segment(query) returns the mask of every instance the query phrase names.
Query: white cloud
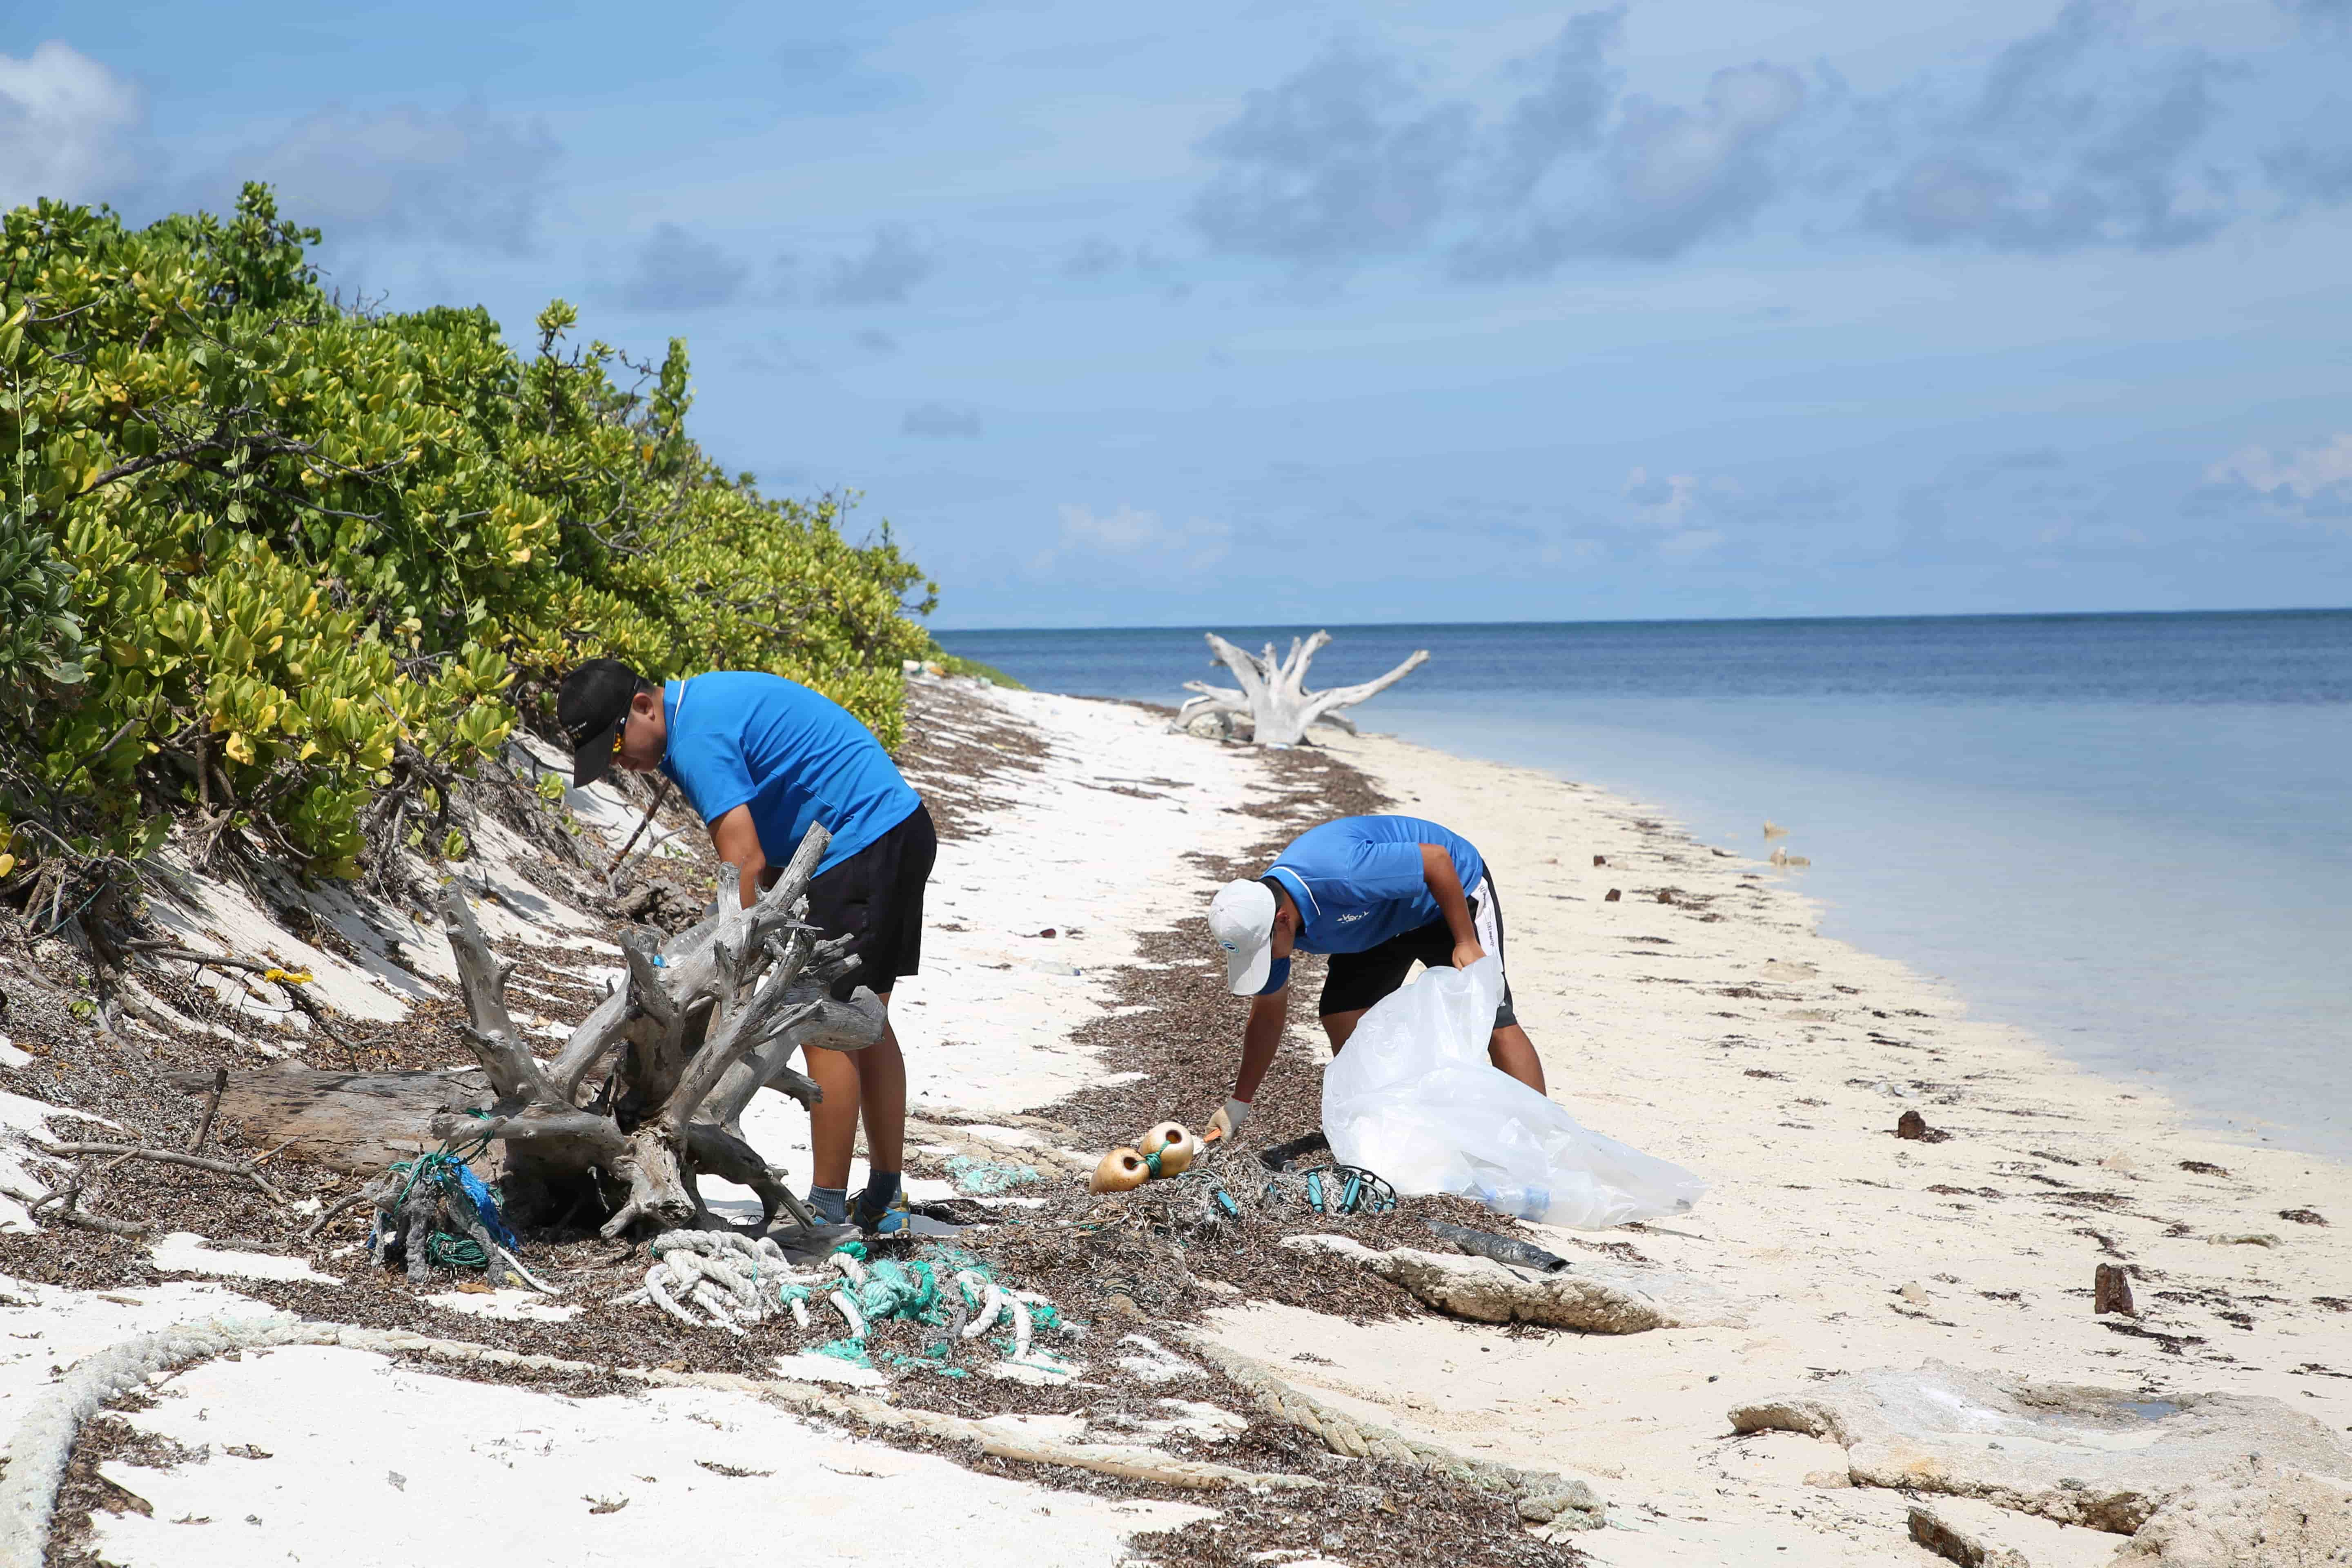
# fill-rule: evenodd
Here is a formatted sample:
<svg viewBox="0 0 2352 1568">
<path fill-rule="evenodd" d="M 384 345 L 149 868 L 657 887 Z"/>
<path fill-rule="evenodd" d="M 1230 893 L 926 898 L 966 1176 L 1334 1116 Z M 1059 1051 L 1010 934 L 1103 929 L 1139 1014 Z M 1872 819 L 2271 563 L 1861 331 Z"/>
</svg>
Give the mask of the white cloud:
<svg viewBox="0 0 2352 1568">
<path fill-rule="evenodd" d="M 1162 538 L 1163 531 L 1158 514 L 1122 504 L 1108 514 L 1099 514 L 1084 504 L 1064 503 L 1059 509 L 1064 543 L 1125 554 L 1144 549 Z"/>
<path fill-rule="evenodd" d="M 306 116 L 268 144 L 245 149 L 215 178 L 216 184 L 262 179 L 278 187 L 280 209 L 292 220 L 321 227 L 330 242 L 355 234 L 437 240 L 463 247 L 522 255 L 532 247 L 550 173 L 562 153 L 546 126 L 496 115 L 470 103 L 443 112 L 404 106 L 364 113 L 336 106 Z"/>
<path fill-rule="evenodd" d="M 977 438 L 982 434 L 983 423 L 980 413 L 972 408 L 931 402 L 909 409 L 901 420 L 901 434 L 934 438 Z"/>
<path fill-rule="evenodd" d="M 1065 503 L 1058 507 L 1061 529 L 1058 546 L 1040 552 L 1030 562 L 1034 571 L 1048 571 L 1063 554 L 1074 552 L 1128 557 L 1150 557 L 1155 570 L 1173 564 L 1189 571 L 1202 571 L 1217 563 L 1227 554 L 1231 535 L 1230 524 L 1195 517 L 1179 527 L 1164 522 L 1158 513 L 1124 503 L 1105 513 L 1081 503 Z"/>
<path fill-rule="evenodd" d="M 1658 547 L 1659 553 L 1671 559 L 1690 559 L 1711 552 L 1725 542 L 1727 536 L 1718 531 L 1708 529 L 1677 531 L 1661 542 Z"/>
<path fill-rule="evenodd" d="M 1689 474 L 1652 476 L 1645 468 L 1637 467 L 1630 470 L 1620 492 L 1643 514 L 1644 520 L 1666 529 L 1679 529 L 1697 500 L 1698 478 Z"/>
<path fill-rule="evenodd" d="M 866 249 L 856 256 L 836 258 L 816 294 L 821 303 L 854 306 L 905 303 L 915 287 L 937 272 L 940 260 L 934 247 L 904 226 L 885 224 L 873 232 Z"/>
<path fill-rule="evenodd" d="M 2219 485 L 2241 484 L 2273 500 L 2283 500 L 2289 497 L 2306 502 L 2340 489 L 2352 488 L 2352 433 L 2337 435 L 2326 444 L 2278 456 L 2263 447 L 2247 447 L 2208 468 L 2207 479 Z"/>
<path fill-rule="evenodd" d="M 0 53 L 0 207 L 14 206 L 45 196 L 79 202 L 98 200 L 129 184 L 137 175 L 145 121 L 144 101 L 136 87 L 65 44 L 54 41 L 40 44 L 24 59 Z"/>
</svg>

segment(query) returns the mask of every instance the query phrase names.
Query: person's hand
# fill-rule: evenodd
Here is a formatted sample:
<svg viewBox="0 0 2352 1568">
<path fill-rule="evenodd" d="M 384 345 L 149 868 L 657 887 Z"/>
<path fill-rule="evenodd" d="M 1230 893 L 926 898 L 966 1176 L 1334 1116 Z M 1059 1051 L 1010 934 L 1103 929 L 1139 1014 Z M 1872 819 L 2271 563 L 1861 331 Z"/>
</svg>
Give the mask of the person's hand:
<svg viewBox="0 0 2352 1568">
<path fill-rule="evenodd" d="M 1453 951 L 1452 960 L 1454 967 L 1458 970 L 1465 969 L 1486 956 L 1482 946 L 1475 941 L 1456 944 Z"/>
<path fill-rule="evenodd" d="M 1223 1108 L 1212 1115 L 1204 1136 L 1204 1142 L 1218 1142 L 1230 1137 L 1243 1126 L 1253 1113 L 1254 1108 L 1249 1101 L 1229 1098 Z"/>
</svg>

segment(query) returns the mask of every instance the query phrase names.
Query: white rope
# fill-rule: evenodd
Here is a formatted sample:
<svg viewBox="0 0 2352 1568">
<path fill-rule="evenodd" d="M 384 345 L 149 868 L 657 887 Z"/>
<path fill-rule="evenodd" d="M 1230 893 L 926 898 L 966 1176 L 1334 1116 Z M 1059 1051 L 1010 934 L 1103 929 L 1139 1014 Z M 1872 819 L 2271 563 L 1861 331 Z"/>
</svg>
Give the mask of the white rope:
<svg viewBox="0 0 2352 1568">
<path fill-rule="evenodd" d="M 1027 1360 L 1031 1351 L 1033 1332 L 1033 1321 L 1028 1307 L 1017 1293 L 1004 1292 L 1004 1298 L 1009 1305 L 1013 1320 L 1014 1347 L 1011 1359 L 1016 1363 Z"/>
<path fill-rule="evenodd" d="M 0 1477 L 0 1568 L 42 1568 L 56 1496 L 79 1426 L 110 1400 L 166 1367 L 239 1350 L 315 1338 L 319 1325 L 268 1319 L 209 1321 L 140 1336 L 86 1357 L 38 1395 L 7 1442 L 5 1477 Z"/>
<path fill-rule="evenodd" d="M 489 1246 L 496 1258 L 503 1260 L 511 1270 L 532 1289 L 545 1295 L 559 1296 L 562 1292 L 539 1279 L 527 1269 L 514 1253 L 492 1241 Z"/>
<path fill-rule="evenodd" d="M 963 1329 L 961 1337 L 968 1340 L 980 1337 L 992 1327 L 1004 1309 L 1004 1294 L 997 1283 L 975 1270 L 964 1269 L 955 1276 L 954 1282 L 965 1294 L 968 1305 L 975 1306 L 975 1314 Z M 975 1290 L 981 1299 L 975 1303 L 972 1299 Z"/>
<path fill-rule="evenodd" d="M 824 1268 L 796 1268 L 772 1237 L 755 1239 L 732 1232 L 678 1230 L 663 1233 L 650 1245 L 655 1259 L 639 1288 L 614 1299 L 621 1306 L 651 1303 L 689 1327 L 718 1327 L 740 1337 L 748 1325 L 790 1311 L 800 1327 L 809 1324 L 804 1295 L 823 1288 L 832 1276 Z"/>
<path fill-rule="evenodd" d="M 838 1314 L 851 1341 L 864 1341 L 870 1328 L 857 1292 L 872 1278 L 866 1266 L 851 1253 L 835 1251 L 819 1265 L 794 1267 L 772 1238 L 753 1239 L 734 1232 L 681 1231 L 664 1232 L 650 1246 L 655 1258 L 640 1287 L 614 1299 L 619 1305 L 652 1304 L 690 1328 L 716 1327 L 740 1337 L 750 1325 L 790 1312 L 798 1328 L 812 1326 L 809 1299 L 821 1296 Z M 1035 1349 L 1033 1307 L 1052 1305 L 1045 1296 L 1008 1289 L 979 1269 L 963 1268 L 948 1282 L 972 1312 L 960 1337 L 975 1341 L 1001 1324 L 1009 1326 L 1013 1343 L 1006 1363 L 1070 1376 L 1075 1368 Z"/>
</svg>

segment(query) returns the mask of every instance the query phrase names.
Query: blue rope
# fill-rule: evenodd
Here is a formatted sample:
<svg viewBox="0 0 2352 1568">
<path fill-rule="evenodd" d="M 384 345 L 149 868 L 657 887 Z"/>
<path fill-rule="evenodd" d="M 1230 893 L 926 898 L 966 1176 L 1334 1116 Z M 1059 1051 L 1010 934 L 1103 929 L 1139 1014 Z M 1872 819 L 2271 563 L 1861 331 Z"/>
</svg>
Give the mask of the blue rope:
<svg viewBox="0 0 2352 1568">
<path fill-rule="evenodd" d="M 445 1200 L 460 1199 L 468 1204 L 491 1241 L 510 1252 L 520 1251 L 521 1244 L 505 1224 L 495 1195 L 470 1168 L 469 1160 L 488 1148 L 492 1137 L 486 1127 L 469 1140 L 446 1139 L 440 1149 L 408 1162 L 395 1162 L 389 1169 L 405 1176 L 392 1206 L 395 1212 L 402 1210 L 419 1180 L 432 1180 L 442 1188 Z M 435 1228 L 421 1240 L 425 1258 L 436 1266 L 452 1268 L 485 1268 L 490 1260 L 488 1252 L 469 1235 Z M 468 1113 L 487 1124 L 490 1120 L 488 1111 L 468 1108 Z M 379 1234 L 372 1227 L 370 1249 L 377 1247 Z"/>
</svg>

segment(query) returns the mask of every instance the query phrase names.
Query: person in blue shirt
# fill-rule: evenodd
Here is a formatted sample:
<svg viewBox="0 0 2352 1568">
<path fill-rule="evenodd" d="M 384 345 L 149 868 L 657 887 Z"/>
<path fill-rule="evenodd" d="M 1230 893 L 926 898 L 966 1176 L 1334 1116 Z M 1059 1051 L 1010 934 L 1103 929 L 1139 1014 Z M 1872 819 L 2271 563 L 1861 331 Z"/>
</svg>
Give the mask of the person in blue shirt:
<svg viewBox="0 0 2352 1568">
<path fill-rule="evenodd" d="M 1403 816 L 1366 816 L 1336 819 L 1298 836 L 1262 877 L 1228 883 L 1212 900 L 1209 926 L 1226 961 L 1228 990 L 1253 998 L 1244 1030 L 1241 1068 L 1232 1095 L 1210 1121 L 1210 1139 L 1230 1136 L 1250 1117 L 1256 1090 L 1272 1063 L 1287 1020 L 1290 963 L 1295 952 L 1331 955 L 1318 1011 L 1336 1056 L 1368 1008 L 1403 984 L 1412 965 L 1465 967 L 1487 955 L 1504 958 L 1502 921 L 1491 876 L 1475 846 L 1437 823 Z M 1541 1093 L 1546 1088 L 1541 1060 L 1517 1021 L 1507 975 L 1488 1047 L 1494 1066 Z"/>
<path fill-rule="evenodd" d="M 887 1006 L 898 978 L 918 972 L 925 889 L 938 846 L 929 812 L 867 728 L 832 700 L 786 679 L 758 672 L 715 672 L 656 685 L 616 660 L 596 658 L 571 672 L 559 690 L 558 718 L 574 744 L 574 785 L 585 788 L 617 763 L 635 772 L 662 771 L 708 825 L 718 857 L 739 868 L 734 896 L 748 909 L 776 879 L 812 824 L 822 823 L 832 837 L 807 892 L 809 921 L 829 934 L 853 933 L 858 963 L 837 989 L 866 985 Z M 814 1173 L 809 1205 L 820 1220 L 887 1233 L 905 1228 L 908 1209 L 901 1191 L 907 1077 L 899 1043 L 887 1024 L 879 1042 L 854 1053 L 805 1046 L 806 1071 L 824 1090 L 811 1115 Z M 869 1155 L 869 1182 L 853 1207 L 845 1191 L 861 1111 Z"/>
</svg>

